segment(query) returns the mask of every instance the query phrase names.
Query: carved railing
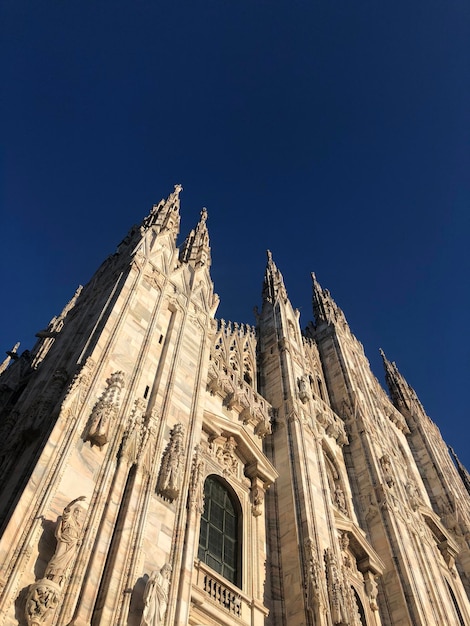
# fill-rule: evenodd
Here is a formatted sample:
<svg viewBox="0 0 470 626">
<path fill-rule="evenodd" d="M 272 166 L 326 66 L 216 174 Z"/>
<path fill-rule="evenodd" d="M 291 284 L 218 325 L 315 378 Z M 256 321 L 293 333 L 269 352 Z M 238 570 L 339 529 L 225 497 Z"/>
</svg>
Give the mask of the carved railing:
<svg viewBox="0 0 470 626">
<path fill-rule="evenodd" d="M 244 596 L 239 589 L 216 573 L 211 570 L 202 562 L 196 560 L 195 567 L 197 573 L 196 578 L 196 586 L 200 589 L 225 611 L 238 618 L 242 619 L 242 604 L 249 600 Z"/>
<path fill-rule="evenodd" d="M 235 593 L 231 590 L 209 575 L 205 573 L 203 580 L 203 588 L 205 592 L 209 594 L 210 597 L 231 613 L 239 617 L 241 616 L 241 605 L 242 601 L 240 595 Z"/>
</svg>

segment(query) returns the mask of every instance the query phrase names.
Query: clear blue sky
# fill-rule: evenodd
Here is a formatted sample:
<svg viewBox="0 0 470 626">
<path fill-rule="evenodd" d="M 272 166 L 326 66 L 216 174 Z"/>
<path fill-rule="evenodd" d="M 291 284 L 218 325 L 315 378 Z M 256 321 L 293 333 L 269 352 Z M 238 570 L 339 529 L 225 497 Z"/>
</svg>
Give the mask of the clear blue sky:
<svg viewBox="0 0 470 626">
<path fill-rule="evenodd" d="M 282 271 L 292 303 L 301 310 L 303 326 L 312 318 L 310 271 L 330 290 L 365 349 L 375 374 L 383 381 L 379 347 L 398 365 L 449 442 L 470 468 L 467 389 L 470 385 L 469 315 L 470 155 L 470 7 L 468 0 L 322 1 L 270 0 L 132 1 L 5 1 L 0 10 L 2 81 L 1 282 L 0 347 L 3 352 L 20 339 L 23 350 L 32 346 L 35 332 L 44 327 L 122 238 L 175 183 L 182 183 L 182 238 L 197 221 L 201 207 L 208 207 L 215 287 L 221 298 L 218 317 L 253 323 L 252 307 L 259 303 L 267 247 Z"/>
</svg>

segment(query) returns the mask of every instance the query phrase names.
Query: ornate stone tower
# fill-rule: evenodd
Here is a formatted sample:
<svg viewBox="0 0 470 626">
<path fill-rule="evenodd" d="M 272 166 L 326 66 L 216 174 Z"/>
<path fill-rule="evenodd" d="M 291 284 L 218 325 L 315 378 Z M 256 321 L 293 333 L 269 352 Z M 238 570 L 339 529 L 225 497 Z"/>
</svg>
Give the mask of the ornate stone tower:
<svg viewBox="0 0 470 626">
<path fill-rule="evenodd" d="M 181 186 L 176 186 L 125 239 L 45 330 L 40 331 L 34 349 L 19 354 L 17 344 L 0 367 L 0 526 L 0 625 L 153 626 L 341 626 L 470 625 L 469 495 L 438 431 L 395 366 L 384 357 L 391 402 L 371 372 L 363 350 L 331 296 L 313 277 L 315 323 L 302 332 L 298 312 L 291 306 L 282 276 L 269 253 L 256 327 L 214 319 L 218 302 L 210 275 L 211 258 L 206 209 L 182 245 L 177 247 Z"/>
</svg>

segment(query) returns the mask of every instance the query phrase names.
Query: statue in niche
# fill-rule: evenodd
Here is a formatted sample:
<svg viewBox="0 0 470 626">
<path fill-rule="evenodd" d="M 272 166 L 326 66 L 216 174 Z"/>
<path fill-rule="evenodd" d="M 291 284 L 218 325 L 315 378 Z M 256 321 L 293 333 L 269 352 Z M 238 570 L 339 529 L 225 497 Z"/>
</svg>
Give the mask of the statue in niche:
<svg viewBox="0 0 470 626">
<path fill-rule="evenodd" d="M 334 500 L 335 504 L 340 511 L 344 514 L 346 515 L 347 513 L 346 501 L 344 493 L 342 489 L 339 485 L 336 485 L 334 493 Z"/>
<path fill-rule="evenodd" d="M 301 377 L 297 379 L 297 382 L 299 390 L 299 397 L 302 402 L 302 403 L 306 403 L 309 397 L 309 395 L 307 379 L 305 376 L 301 376 Z"/>
<path fill-rule="evenodd" d="M 80 543 L 80 539 L 82 527 L 82 520 L 83 508 L 77 503 L 86 499 L 83 495 L 68 504 L 64 510 L 56 528 L 55 535 L 57 539 L 56 551 L 46 567 L 45 578 L 57 583 L 62 587 L 64 583 L 69 571 Z"/>
<path fill-rule="evenodd" d="M 380 461 L 385 481 L 389 488 L 393 487 L 395 483 L 393 476 L 390 455 L 386 454 L 381 457 Z"/>
<path fill-rule="evenodd" d="M 44 626 L 50 622 L 57 607 L 62 597 L 64 587 L 79 546 L 82 527 L 82 517 L 83 509 L 78 503 L 86 498 L 82 496 L 67 504 L 57 524 L 55 535 L 57 539 L 57 544 L 55 552 L 47 565 L 44 577 L 30 586 L 27 594 L 25 606 L 25 615 L 28 626 Z"/>
<path fill-rule="evenodd" d="M 411 507 L 413 511 L 417 511 L 420 505 L 420 497 L 418 489 L 415 482 L 414 482 L 413 478 L 409 475 L 407 476 L 408 480 L 406 484 L 405 483 L 405 488 L 409 501 Z"/>
<path fill-rule="evenodd" d="M 146 584 L 144 592 L 144 608 L 140 626 L 162 626 L 167 608 L 169 595 L 170 577 L 172 569 L 170 564 L 166 563 L 159 571 L 153 571 L 150 576 Z"/>
<path fill-rule="evenodd" d="M 182 424 L 176 424 L 170 434 L 170 440 L 163 454 L 157 488 L 157 493 L 171 501 L 175 500 L 178 496 L 180 491 L 184 457 L 184 432 Z"/>
<path fill-rule="evenodd" d="M 193 460 L 189 491 L 189 507 L 196 510 L 198 513 L 202 514 L 203 510 L 203 498 L 204 482 L 205 462 L 202 456 L 202 447 L 198 444 L 195 448 Z"/>
</svg>

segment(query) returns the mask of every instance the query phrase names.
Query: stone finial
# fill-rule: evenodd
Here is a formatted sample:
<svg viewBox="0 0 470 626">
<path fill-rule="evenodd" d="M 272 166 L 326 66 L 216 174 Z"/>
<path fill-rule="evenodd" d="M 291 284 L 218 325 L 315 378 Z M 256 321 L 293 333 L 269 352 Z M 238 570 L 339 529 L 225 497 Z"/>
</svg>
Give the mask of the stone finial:
<svg viewBox="0 0 470 626">
<path fill-rule="evenodd" d="M 7 357 L 0 365 L 0 375 L 6 370 L 11 360 L 16 360 L 19 358 L 17 354 L 18 349 L 20 345 L 20 342 L 17 342 L 13 347 L 11 350 L 6 352 L 7 356 Z"/>
<path fill-rule="evenodd" d="M 335 324 L 339 324 L 346 328 L 347 326 L 346 319 L 342 311 L 335 302 L 327 289 L 323 289 L 317 280 L 315 273 L 311 273 L 313 292 L 313 311 L 317 327 L 320 323 Z"/>
<path fill-rule="evenodd" d="M 270 250 L 267 250 L 267 262 L 263 284 L 262 295 L 263 300 L 273 304 L 278 297 L 284 302 L 286 302 L 288 298 L 282 275 L 274 262 L 272 254 Z"/>
<path fill-rule="evenodd" d="M 173 193 L 170 193 L 167 199 L 163 199 L 157 204 L 153 206 L 151 211 L 147 217 L 142 221 L 142 228 L 145 233 L 152 226 L 158 233 L 165 231 L 171 232 L 175 239 L 179 232 L 180 216 L 179 212 L 180 206 L 179 194 L 184 188 L 179 184 L 175 184 Z"/>
<path fill-rule="evenodd" d="M 179 257 L 181 263 L 188 263 L 197 267 L 201 267 L 205 265 L 210 266 L 211 260 L 209 238 L 208 229 L 206 224 L 208 215 L 207 208 L 202 208 L 200 215 L 200 219 L 195 229 L 192 229 L 181 248 Z"/>
</svg>

